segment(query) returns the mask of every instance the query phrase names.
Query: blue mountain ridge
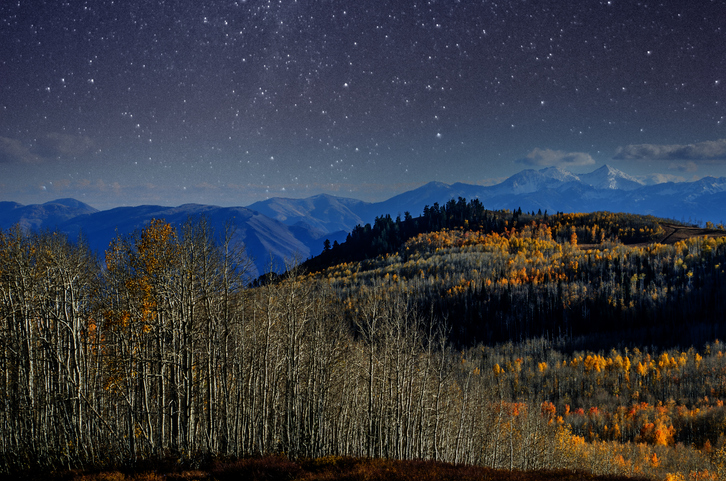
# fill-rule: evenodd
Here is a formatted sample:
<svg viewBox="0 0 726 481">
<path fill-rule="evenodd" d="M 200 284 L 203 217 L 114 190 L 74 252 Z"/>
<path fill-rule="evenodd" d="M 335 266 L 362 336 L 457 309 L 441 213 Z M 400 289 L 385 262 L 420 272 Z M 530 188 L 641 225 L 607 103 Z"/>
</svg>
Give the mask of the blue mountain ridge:
<svg viewBox="0 0 726 481">
<path fill-rule="evenodd" d="M 145 205 L 133 207 L 122 207 L 101 211 L 74 199 L 61 199 L 37 205 L 24 205 L 13 202 L 0 202 L 0 228 L 6 229 L 18 224 L 23 230 L 56 229 L 76 240 L 81 233 L 92 249 L 99 253 L 104 251 L 115 236 L 129 234 L 144 227 L 155 217 L 179 226 L 189 219 L 204 215 L 220 236 L 229 221 L 236 227 L 234 242 L 244 243 L 248 255 L 253 259 L 257 275 L 272 270 L 284 270 L 285 263 L 292 259 L 304 260 L 321 252 L 324 239 L 341 242 L 357 224 L 373 223 L 376 216 L 389 214 L 394 218 L 407 212 L 414 216 L 420 215 L 425 205 L 444 204 L 454 198 L 478 199 L 489 209 L 515 209 L 520 207 L 526 211 L 590 212 L 604 210 L 654 215 L 694 223 L 725 223 L 726 217 L 726 178 L 707 177 L 694 182 L 649 184 L 606 165 L 588 174 L 575 175 L 559 168 L 527 169 L 496 185 L 484 186 L 460 183 L 450 184 L 432 182 L 384 201 L 375 203 L 323 194 L 301 199 L 275 197 L 245 207 L 225 207 L 191 204 L 174 207 Z"/>
</svg>

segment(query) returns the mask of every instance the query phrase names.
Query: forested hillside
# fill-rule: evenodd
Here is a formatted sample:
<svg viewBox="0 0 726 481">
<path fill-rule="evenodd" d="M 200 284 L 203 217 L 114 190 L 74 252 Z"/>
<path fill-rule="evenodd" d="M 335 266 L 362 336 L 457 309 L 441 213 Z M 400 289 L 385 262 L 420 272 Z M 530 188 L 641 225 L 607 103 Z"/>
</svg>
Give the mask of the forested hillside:
<svg viewBox="0 0 726 481">
<path fill-rule="evenodd" d="M 232 249 L 231 232 L 216 236 L 205 222 L 187 224 L 178 231 L 158 220 L 131 236 L 118 238 L 107 248 L 104 266 L 82 245 L 70 244 L 62 234 L 0 231 L 0 361 L 2 365 L 0 428 L 2 470 L 6 472 L 84 466 L 127 466 L 172 455 L 186 462 L 212 457 L 281 454 L 296 459 L 335 455 L 432 460 L 508 469 L 564 469 L 676 479 L 715 479 L 726 470 L 726 348 L 717 339 L 723 323 L 726 240 L 719 232 L 666 245 L 653 242 L 673 234 L 656 218 L 609 214 L 556 214 L 488 211 L 464 200 L 428 209 L 420 218 L 380 218 L 373 227 L 356 229 L 347 242 L 328 249 L 319 270 L 290 269 L 285 275 L 250 288 L 244 253 Z M 347 243 L 375 246 L 387 254 L 366 253 L 363 260 L 324 265 L 353 249 Z"/>
<path fill-rule="evenodd" d="M 696 229 L 652 217 L 602 212 L 587 214 L 558 214 L 488 211 L 476 200 L 469 203 L 462 199 L 426 209 L 421 217 L 392 220 L 389 216 L 377 218 L 374 226 L 357 227 L 343 244 L 335 246 L 304 264 L 318 278 L 327 278 L 354 307 L 361 287 L 378 281 L 390 281 L 391 289 L 403 289 L 421 311 L 433 310 L 438 318 L 448 320 L 451 328 L 450 340 L 461 348 L 476 342 L 492 343 L 536 337 L 578 339 L 583 347 L 604 348 L 624 342 L 667 346 L 676 343 L 701 344 L 721 334 L 723 269 L 720 254 L 726 231 L 718 229 L 697 230 L 708 237 L 683 238 L 679 233 Z"/>
<path fill-rule="evenodd" d="M 590 214 L 558 214 L 550 216 L 545 212 L 530 213 L 522 212 L 521 208 L 514 211 L 492 211 L 485 209 L 481 202 L 476 199 L 469 202 L 462 198 L 448 201 L 443 207 L 436 203 L 431 206 L 425 206 L 421 216 L 414 218 L 406 211 L 403 220 L 398 216 L 395 220 L 388 215 L 377 217 L 372 225 L 357 225 L 348 236 L 345 243 L 328 245 L 322 254 L 306 262 L 303 267 L 312 271 L 343 262 L 357 261 L 397 252 L 407 240 L 419 234 L 454 229 L 502 234 L 511 229 L 521 228 L 534 222 L 547 225 L 557 242 L 566 242 L 572 239 L 573 232 L 581 243 L 601 243 L 605 241 L 620 241 L 627 244 L 658 241 L 666 233 L 660 225 L 666 221 L 650 216 L 598 212 Z"/>
</svg>

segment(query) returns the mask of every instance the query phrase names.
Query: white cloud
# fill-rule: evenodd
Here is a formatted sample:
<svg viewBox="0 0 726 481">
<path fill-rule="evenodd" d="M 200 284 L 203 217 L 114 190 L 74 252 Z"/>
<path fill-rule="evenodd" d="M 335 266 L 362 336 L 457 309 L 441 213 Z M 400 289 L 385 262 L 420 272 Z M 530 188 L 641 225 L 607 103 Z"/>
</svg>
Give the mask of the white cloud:
<svg viewBox="0 0 726 481">
<path fill-rule="evenodd" d="M 39 154 L 45 157 L 78 156 L 84 155 L 92 151 L 94 147 L 94 142 L 88 136 L 79 136 L 56 133 L 54 132 L 46 135 L 38 140 L 36 149 Z"/>
<path fill-rule="evenodd" d="M 566 152 L 558 150 L 544 149 L 536 148 L 525 157 L 516 161 L 519 163 L 532 166 L 560 166 L 565 167 L 595 165 L 595 160 L 589 154 L 582 152 Z"/>
<path fill-rule="evenodd" d="M 63 157 L 76 157 L 91 153 L 94 148 L 94 142 L 87 136 L 77 136 L 55 133 L 51 133 L 37 139 L 34 145 L 29 146 L 16 139 L 0 136 L 0 163 L 7 163 L 36 164 Z"/>
<path fill-rule="evenodd" d="M 647 144 L 636 144 L 618 148 L 615 155 L 614 159 L 631 160 L 658 160 L 679 161 L 683 160 L 692 161 L 712 161 L 716 160 L 721 161 L 726 161 L 726 139 L 720 139 L 715 141 L 707 141 L 693 144 L 681 145 L 675 144 L 669 145 Z"/>
<path fill-rule="evenodd" d="M 698 171 L 698 165 L 693 161 L 687 161 L 683 162 L 673 162 L 667 167 L 671 170 L 677 170 L 681 172 L 694 172 Z"/>
<path fill-rule="evenodd" d="M 34 154 L 24 145 L 19 141 L 15 139 L 4 137 L 0 137 L 0 164 L 5 163 L 38 163 L 42 160 L 38 156 Z"/>
</svg>

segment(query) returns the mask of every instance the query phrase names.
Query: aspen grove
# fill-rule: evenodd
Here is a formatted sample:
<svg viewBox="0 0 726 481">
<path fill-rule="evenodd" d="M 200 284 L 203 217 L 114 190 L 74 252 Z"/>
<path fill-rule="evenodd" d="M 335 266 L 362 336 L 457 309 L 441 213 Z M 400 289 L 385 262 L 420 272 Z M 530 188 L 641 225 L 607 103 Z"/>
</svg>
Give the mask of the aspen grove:
<svg viewBox="0 0 726 481">
<path fill-rule="evenodd" d="M 281 453 L 292 459 L 343 456 L 424 459 L 508 469 L 582 469 L 595 472 L 659 477 L 720 476 L 726 468 L 726 374 L 725 346 L 715 340 L 702 348 L 612 346 L 608 351 L 577 350 L 566 338 L 542 331 L 509 342 L 455 343 L 457 317 L 468 308 L 491 314 L 497 334 L 516 328 L 506 317 L 518 309 L 531 310 L 519 322 L 543 323 L 546 309 L 581 313 L 591 298 L 626 319 L 640 306 L 652 314 L 676 301 L 701 302 L 722 289 L 726 242 L 718 238 L 672 246 L 627 247 L 599 237 L 600 245 L 587 251 L 577 248 L 577 238 L 553 239 L 545 224 L 528 224 L 498 233 L 443 231 L 413 236 L 397 253 L 308 273 L 294 266 L 273 280 L 249 284 L 247 258 L 234 242 L 232 229 L 216 234 L 202 217 L 176 229 L 159 219 L 133 235 L 117 237 L 101 260 L 81 242 L 73 244 L 57 232 L 26 233 L 17 228 L 0 232 L 0 403 L 0 468 L 6 472 L 91 466 L 119 466 L 172 455 L 191 462 L 213 456 L 240 457 Z M 507 298 L 516 305 L 496 319 L 493 309 Z M 601 271 L 617 257 L 618 276 Z M 649 271 L 646 265 L 658 267 L 651 280 L 632 275 Z M 486 331 L 485 324 L 465 332 Z"/>
</svg>

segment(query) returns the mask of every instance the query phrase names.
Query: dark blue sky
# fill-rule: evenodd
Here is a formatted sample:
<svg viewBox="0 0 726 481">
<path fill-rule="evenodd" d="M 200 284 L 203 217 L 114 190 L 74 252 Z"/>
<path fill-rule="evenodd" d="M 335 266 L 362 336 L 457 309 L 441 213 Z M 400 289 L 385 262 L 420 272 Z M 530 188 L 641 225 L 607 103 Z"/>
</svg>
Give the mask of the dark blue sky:
<svg viewBox="0 0 726 481">
<path fill-rule="evenodd" d="M 633 175 L 655 175 L 662 180 L 726 175 L 726 7 L 722 1 L 549 0 L 485 1 L 273 1 L 7 0 L 0 5 L 0 199 L 32 203 L 72 196 L 99 208 L 147 203 L 173 205 L 189 202 L 242 206 L 269 196 L 302 197 L 322 192 L 377 201 L 430 181 L 493 183 L 526 168 L 557 165 L 574 172 L 587 172 L 607 163 Z"/>
</svg>

